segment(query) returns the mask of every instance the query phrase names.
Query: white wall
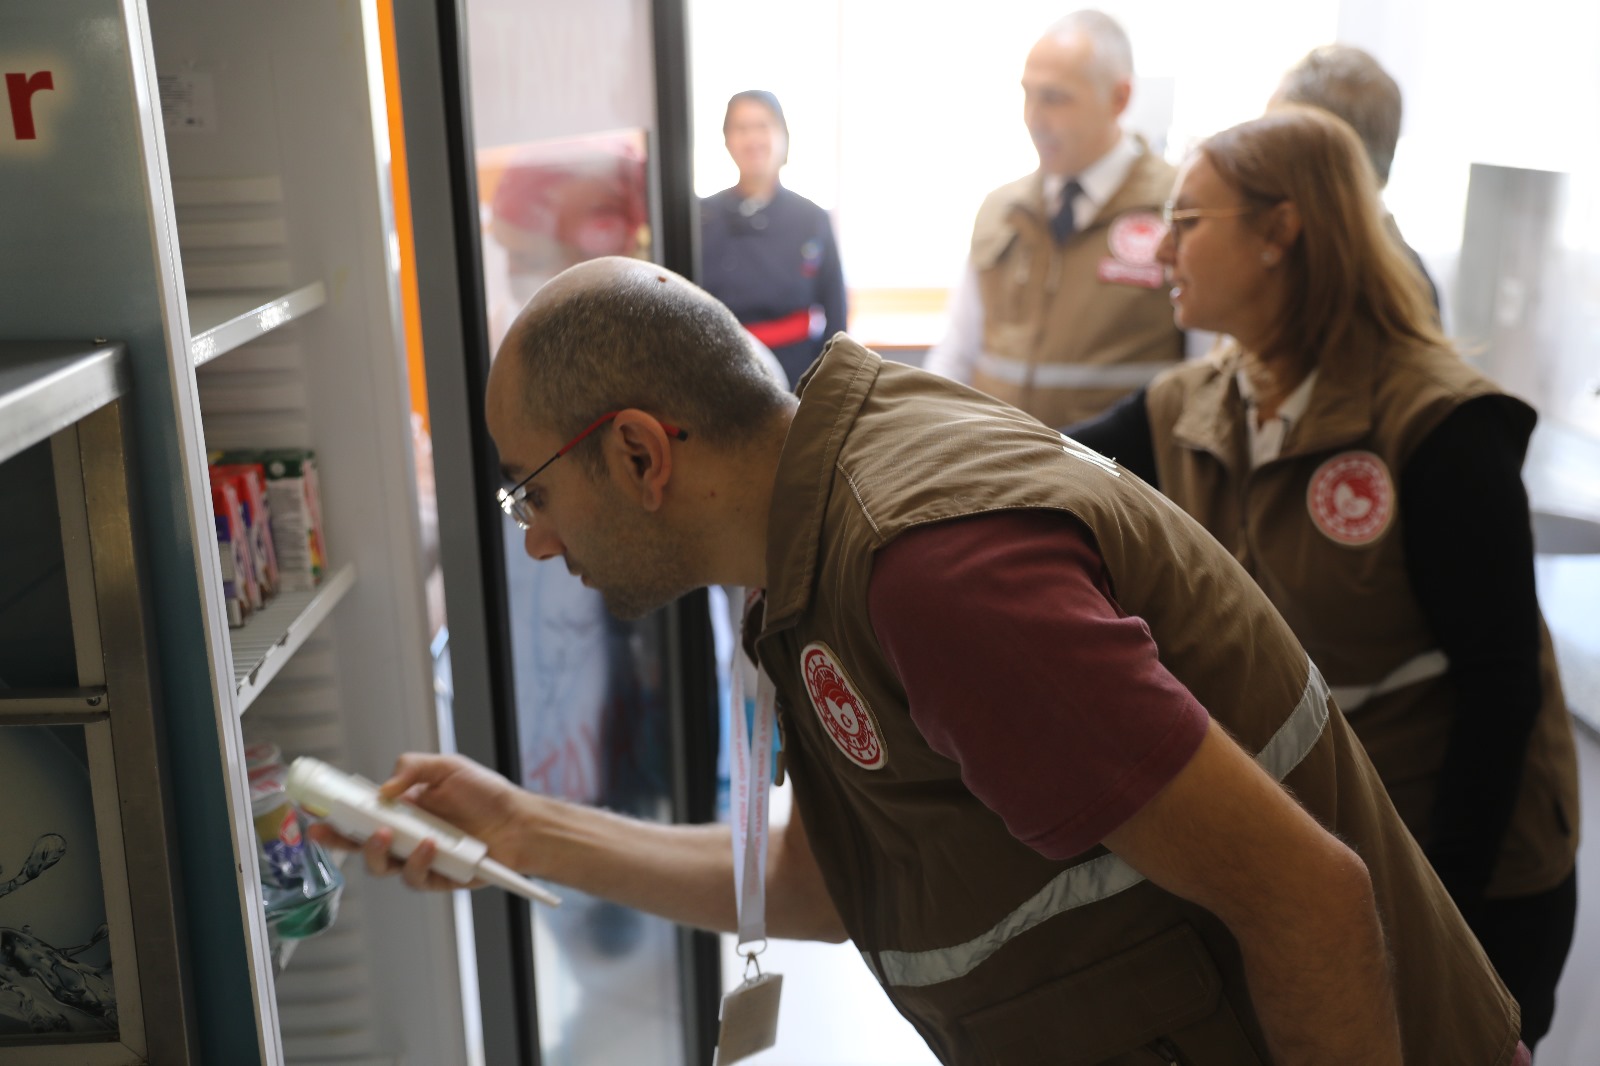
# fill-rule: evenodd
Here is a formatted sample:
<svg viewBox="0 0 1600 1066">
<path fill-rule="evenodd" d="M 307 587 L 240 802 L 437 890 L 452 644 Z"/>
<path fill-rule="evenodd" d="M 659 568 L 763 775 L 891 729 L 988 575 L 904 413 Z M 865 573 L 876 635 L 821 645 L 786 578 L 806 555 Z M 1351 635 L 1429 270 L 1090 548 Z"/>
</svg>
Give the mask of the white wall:
<svg viewBox="0 0 1600 1066">
<path fill-rule="evenodd" d="M 721 110 L 732 91 L 767 87 L 778 94 L 788 114 L 795 150 L 784 180 L 835 213 L 849 282 L 856 287 L 947 286 L 962 258 L 971 217 L 983 192 L 1030 169 L 1036 161 L 1021 122 L 1020 71 L 1026 49 L 1048 23 L 1074 6 L 1054 0 L 1026 0 L 988 5 L 977 18 L 971 5 L 950 0 L 799 0 L 755 5 L 741 0 L 691 0 L 697 189 L 703 195 L 732 184 L 734 173 L 720 142 Z M 1459 244 L 1469 162 L 1571 171 L 1592 197 L 1600 153 L 1600 5 L 1569 0 L 1529 0 L 1512 5 L 1485 0 L 1219 0 L 1203 6 L 1174 0 L 1109 0 L 1101 5 L 1129 28 L 1139 75 L 1173 91 L 1169 155 L 1205 135 L 1259 113 L 1282 71 L 1310 48 L 1336 39 L 1368 48 L 1393 72 L 1405 92 L 1407 115 L 1389 198 L 1413 245 L 1446 265 Z M 1600 249 L 1600 216 L 1574 213 L 1574 244 Z"/>
<path fill-rule="evenodd" d="M 583 4 L 549 3 L 530 4 L 524 0 L 473 0 L 467 6 L 474 134 L 477 149 L 626 128 L 655 128 L 653 45 L 649 0 L 584 0 Z"/>
<path fill-rule="evenodd" d="M 1038 161 L 1022 124 L 1021 60 L 1049 23 L 1073 8 L 1056 0 L 1020 0 L 988 6 L 977 19 L 971 5 L 950 0 L 802 0 L 753 6 L 745 0 L 690 0 L 696 187 L 703 196 L 734 183 L 735 172 L 722 147 L 722 109 L 731 93 L 753 87 L 777 92 L 789 120 L 792 151 L 783 182 L 834 212 L 848 283 L 857 288 L 947 287 L 961 270 L 974 211 L 985 192 L 1034 168 Z M 1273 0 L 1232 0 L 1203 7 L 1173 0 L 1111 0 L 1101 6 L 1122 21 L 1134 43 L 1134 65 L 1150 90 L 1133 100 L 1132 124 L 1173 151 L 1222 126 L 1259 113 L 1284 67 L 1335 32 L 1337 0 L 1281 5 Z"/>
<path fill-rule="evenodd" d="M 1050 23 L 1073 8 L 1056 0 L 1012 0 L 982 8 L 949 0 L 809 0 L 757 5 L 740 0 L 694 0 L 690 3 L 697 190 L 704 195 L 732 184 L 736 174 L 723 149 L 719 127 L 728 95 L 746 88 L 767 88 L 778 94 L 788 116 L 793 150 L 784 182 L 834 212 L 849 285 L 860 288 L 943 287 L 952 284 L 964 261 L 973 213 L 986 191 L 1032 170 L 1038 162 L 1022 122 L 1020 78 L 1026 51 Z M 1204 6 L 1174 0 L 1110 0 L 1100 5 L 1128 28 L 1145 94 L 1136 93 L 1129 119 L 1175 153 L 1194 139 L 1260 112 L 1285 66 L 1335 32 L 1337 0 L 1311 0 L 1286 6 L 1274 0 L 1222 0 Z"/>
<path fill-rule="evenodd" d="M 1339 5 L 1338 37 L 1371 50 L 1402 85 L 1406 108 L 1402 144 L 1390 193 L 1391 206 L 1407 219 L 1407 235 L 1425 252 L 1456 248 L 1466 187 L 1466 165 L 1472 162 L 1565 172 L 1591 183 L 1600 171 L 1600 5 L 1572 0 L 1519 0 L 1514 4 L 1480 0 L 1344 0 Z M 1600 235 L 1591 216 L 1572 238 L 1600 248 Z"/>
</svg>

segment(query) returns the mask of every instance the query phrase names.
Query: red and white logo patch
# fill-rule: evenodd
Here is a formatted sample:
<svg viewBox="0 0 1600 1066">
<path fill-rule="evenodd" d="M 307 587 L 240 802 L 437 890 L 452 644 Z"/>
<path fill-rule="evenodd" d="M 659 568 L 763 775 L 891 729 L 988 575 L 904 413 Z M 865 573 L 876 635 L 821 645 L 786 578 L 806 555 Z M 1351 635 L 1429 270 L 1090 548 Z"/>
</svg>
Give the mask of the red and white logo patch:
<svg viewBox="0 0 1600 1066">
<path fill-rule="evenodd" d="M 1320 531 L 1337 543 L 1355 546 L 1368 544 L 1380 538 L 1392 523 L 1396 504 L 1396 492 L 1388 470 L 1381 458 L 1369 451 L 1345 452 L 1323 463 L 1311 477 L 1307 492 L 1307 505 L 1311 516 Z"/>
<path fill-rule="evenodd" d="M 1165 228 L 1159 216 L 1149 211 L 1132 211 L 1119 216 L 1111 225 L 1108 236 L 1108 247 L 1116 259 L 1124 263 L 1136 265 L 1151 264 L 1155 262 L 1157 250 L 1165 235 Z"/>
<path fill-rule="evenodd" d="M 810 698 L 825 730 L 849 760 L 867 771 L 881 769 L 886 763 L 886 753 L 875 718 L 831 650 L 822 642 L 811 642 L 801 652 L 801 670 Z"/>
</svg>

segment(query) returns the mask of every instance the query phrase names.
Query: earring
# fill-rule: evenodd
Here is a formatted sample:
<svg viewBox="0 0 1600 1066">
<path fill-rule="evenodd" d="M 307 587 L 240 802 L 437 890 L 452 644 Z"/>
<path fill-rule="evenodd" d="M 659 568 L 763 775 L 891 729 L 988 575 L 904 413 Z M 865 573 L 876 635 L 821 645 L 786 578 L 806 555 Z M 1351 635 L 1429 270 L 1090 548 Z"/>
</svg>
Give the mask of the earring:
<svg viewBox="0 0 1600 1066">
<path fill-rule="evenodd" d="M 1261 261 L 1268 266 L 1274 266 L 1278 263 L 1280 255 L 1279 251 L 1274 248 L 1270 248 L 1263 251 L 1261 255 Z"/>
</svg>

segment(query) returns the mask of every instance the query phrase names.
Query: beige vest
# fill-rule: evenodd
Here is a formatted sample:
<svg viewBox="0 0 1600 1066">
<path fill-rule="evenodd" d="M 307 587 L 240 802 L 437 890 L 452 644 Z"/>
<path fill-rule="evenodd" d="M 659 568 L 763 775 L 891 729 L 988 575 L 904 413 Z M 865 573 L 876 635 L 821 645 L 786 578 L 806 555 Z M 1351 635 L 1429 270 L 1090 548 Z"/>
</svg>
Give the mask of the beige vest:
<svg viewBox="0 0 1600 1066">
<path fill-rule="evenodd" d="M 1024 410 L 1056 428 L 1094 416 L 1183 358 L 1183 338 L 1174 324 L 1167 286 L 1153 253 L 1160 236 L 1159 214 L 1172 189 L 1175 171 L 1147 149 L 1136 160 L 1122 186 L 1087 225 L 1059 247 L 1052 238 L 1044 197 L 1041 171 L 990 193 L 977 215 L 970 252 L 983 307 L 984 347 L 974 370 L 973 386 Z"/>
<path fill-rule="evenodd" d="M 1235 381 L 1238 351 L 1231 347 L 1171 372 L 1152 385 L 1147 398 L 1160 485 L 1165 494 L 1206 527 L 1254 577 L 1323 671 L 1408 826 L 1424 837 L 1455 711 L 1446 668 L 1407 579 L 1398 504 L 1398 475 L 1415 448 L 1458 404 L 1475 397 L 1497 395 L 1532 427 L 1535 415 L 1450 352 L 1425 349 L 1361 352 L 1321 367 L 1308 411 L 1291 428 L 1279 458 L 1251 472 L 1246 452 L 1244 410 Z M 1530 740 L 1517 805 L 1488 892 L 1496 899 L 1553 889 L 1573 871 L 1579 814 L 1574 743 L 1548 634 L 1541 632 L 1543 705 Z"/>
<path fill-rule="evenodd" d="M 878 644 L 868 616 L 867 589 L 874 553 L 908 528 L 997 509 L 1044 508 L 1075 514 L 1094 533 L 1121 607 L 1146 621 L 1168 667 L 1261 764 L 1366 859 L 1392 950 L 1409 1062 L 1508 1064 L 1518 1039 L 1518 1012 L 1387 800 L 1380 783 L 1299 645 L 1256 586 L 1198 525 L 1141 482 L 1013 409 L 970 389 L 879 358 L 843 336 L 835 338 L 801 385 L 802 400 L 782 453 L 770 522 L 767 595 L 746 628 L 778 689 L 780 725 L 797 804 L 831 898 L 857 946 L 893 1001 L 945 1063 L 1025 1066 L 1152 1063 L 1155 1048 L 1192 1066 L 1238 1066 L 1269 1061 L 1232 935 L 1214 916 L 1148 883 L 1103 847 L 1062 862 L 1046 859 L 1010 836 L 1001 820 L 961 784 L 959 767 L 929 748 L 911 720 L 904 690 Z M 1005 728 L 1004 707 L 972 707 Z"/>
</svg>

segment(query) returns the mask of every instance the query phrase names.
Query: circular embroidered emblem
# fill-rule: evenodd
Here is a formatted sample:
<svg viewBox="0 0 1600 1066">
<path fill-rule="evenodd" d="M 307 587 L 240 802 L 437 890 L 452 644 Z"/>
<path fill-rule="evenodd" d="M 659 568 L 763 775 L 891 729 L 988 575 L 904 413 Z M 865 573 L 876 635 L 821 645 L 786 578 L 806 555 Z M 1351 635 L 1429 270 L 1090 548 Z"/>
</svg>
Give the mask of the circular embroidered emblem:
<svg viewBox="0 0 1600 1066">
<path fill-rule="evenodd" d="M 1108 236 L 1108 245 L 1112 255 L 1121 262 L 1138 265 L 1155 263 L 1157 249 L 1165 235 L 1165 229 L 1158 215 L 1149 211 L 1132 211 L 1119 216 L 1111 225 Z"/>
<path fill-rule="evenodd" d="M 800 250 L 802 259 L 801 271 L 803 276 L 808 278 L 813 277 L 819 272 L 822 256 L 822 246 L 818 240 L 812 239 L 803 243 Z"/>
<path fill-rule="evenodd" d="M 1387 530 L 1394 516 L 1396 494 L 1390 475 L 1382 459 L 1369 451 L 1343 453 L 1323 463 L 1311 477 L 1307 492 L 1308 510 L 1318 529 L 1335 542 L 1346 545 L 1363 545 L 1375 541 Z"/>
<path fill-rule="evenodd" d="M 801 671 L 811 700 L 824 728 L 839 748 L 855 765 L 868 770 L 882 769 L 886 762 L 886 752 L 875 720 L 869 708 L 840 665 L 831 649 L 821 642 L 812 642 L 801 651 Z"/>
</svg>

